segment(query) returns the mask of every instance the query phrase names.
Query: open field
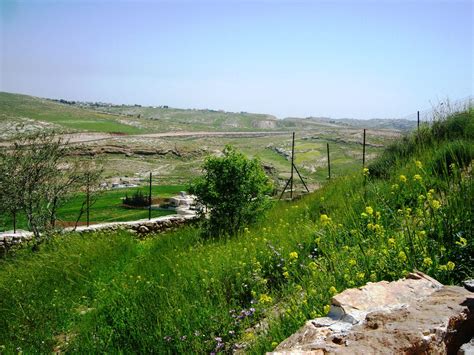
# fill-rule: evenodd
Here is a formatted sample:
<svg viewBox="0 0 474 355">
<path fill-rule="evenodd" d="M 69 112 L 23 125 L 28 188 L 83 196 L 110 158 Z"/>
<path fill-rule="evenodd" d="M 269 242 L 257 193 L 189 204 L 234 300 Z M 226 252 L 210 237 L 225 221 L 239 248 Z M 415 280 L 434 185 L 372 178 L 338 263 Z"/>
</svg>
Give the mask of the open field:
<svg viewBox="0 0 474 355">
<path fill-rule="evenodd" d="M 147 197 L 148 193 L 148 186 L 140 186 L 135 188 L 123 188 L 104 191 L 99 196 L 96 202 L 90 209 L 90 223 L 128 221 L 148 218 L 148 209 L 143 209 L 127 208 L 122 206 L 122 199 L 127 193 L 129 197 L 138 189 L 142 191 Z M 82 205 L 85 200 L 85 194 L 79 193 L 66 202 L 58 211 L 58 224 L 62 224 L 68 226 L 73 226 L 78 217 Z M 152 194 L 153 198 L 168 198 L 177 194 L 181 191 L 185 190 L 187 186 L 179 185 L 166 185 L 158 186 L 154 185 L 152 188 Z M 13 230 L 13 222 L 10 216 L 0 216 L 0 231 Z M 175 211 L 152 209 L 152 218 L 173 214 Z M 27 229 L 26 216 L 20 215 L 17 220 L 17 229 Z M 82 224 L 86 222 L 86 211 L 79 220 Z"/>
</svg>

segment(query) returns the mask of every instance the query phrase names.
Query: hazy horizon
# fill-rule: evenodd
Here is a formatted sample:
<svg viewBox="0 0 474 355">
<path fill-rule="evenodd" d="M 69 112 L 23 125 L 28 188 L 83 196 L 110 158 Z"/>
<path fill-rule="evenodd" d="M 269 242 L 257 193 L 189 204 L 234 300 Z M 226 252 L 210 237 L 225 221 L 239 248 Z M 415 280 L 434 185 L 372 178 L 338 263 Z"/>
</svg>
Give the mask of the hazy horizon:
<svg viewBox="0 0 474 355">
<path fill-rule="evenodd" d="M 2 52 L 0 66 L 0 90 L 48 98 L 152 106 L 166 105 L 184 109 L 207 109 L 270 114 L 278 117 L 385 118 L 404 117 L 448 97 L 453 100 L 462 99 L 473 94 L 473 17 L 472 1 L 312 1 L 193 1 L 89 1 L 83 0 L 67 1 L 7 0 L 0 3 L 0 42 Z"/>
</svg>

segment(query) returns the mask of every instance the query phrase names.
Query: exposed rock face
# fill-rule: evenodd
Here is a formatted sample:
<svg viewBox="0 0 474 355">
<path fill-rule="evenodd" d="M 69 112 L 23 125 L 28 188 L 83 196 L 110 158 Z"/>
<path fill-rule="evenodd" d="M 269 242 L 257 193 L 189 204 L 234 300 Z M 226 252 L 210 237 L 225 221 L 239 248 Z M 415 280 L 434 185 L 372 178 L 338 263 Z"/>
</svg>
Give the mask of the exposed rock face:
<svg viewBox="0 0 474 355">
<path fill-rule="evenodd" d="M 331 310 L 328 316 L 309 321 L 296 333 L 281 343 L 275 350 L 274 354 L 331 354 L 335 353 L 348 354 L 455 354 L 461 346 L 472 338 L 474 333 L 474 294 L 461 287 L 453 286 L 444 286 L 435 280 L 421 273 L 413 273 L 405 279 L 392 282 L 369 283 L 360 289 L 349 289 L 333 297 Z"/>
</svg>

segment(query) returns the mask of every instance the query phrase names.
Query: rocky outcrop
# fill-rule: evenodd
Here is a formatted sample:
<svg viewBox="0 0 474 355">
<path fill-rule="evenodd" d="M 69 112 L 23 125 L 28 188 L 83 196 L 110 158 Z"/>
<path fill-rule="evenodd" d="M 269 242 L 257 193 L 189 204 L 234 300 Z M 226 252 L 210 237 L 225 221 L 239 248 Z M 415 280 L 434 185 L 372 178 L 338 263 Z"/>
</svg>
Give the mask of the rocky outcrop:
<svg viewBox="0 0 474 355">
<path fill-rule="evenodd" d="M 404 279 L 392 282 L 369 283 L 361 288 L 347 290 L 333 297 L 331 309 L 327 317 L 319 318 L 309 321 L 296 333 L 278 345 L 273 354 L 400 354 L 456 354 L 463 344 L 469 342 L 474 332 L 474 294 L 464 288 L 455 286 L 444 286 L 428 276 L 418 272 L 409 275 Z"/>
</svg>

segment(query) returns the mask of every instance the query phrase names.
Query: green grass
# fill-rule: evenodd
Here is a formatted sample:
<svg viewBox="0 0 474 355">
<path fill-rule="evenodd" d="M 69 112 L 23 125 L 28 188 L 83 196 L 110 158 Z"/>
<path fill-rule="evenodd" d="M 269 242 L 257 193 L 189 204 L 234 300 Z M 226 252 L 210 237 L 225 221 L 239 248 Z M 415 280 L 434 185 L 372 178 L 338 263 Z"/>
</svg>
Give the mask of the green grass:
<svg viewBox="0 0 474 355">
<path fill-rule="evenodd" d="M 360 286 L 369 281 L 394 280 L 416 268 L 446 283 L 457 283 L 474 272 L 473 210 L 465 206 L 474 206 L 474 185 L 472 177 L 472 162 L 466 168 L 455 159 L 449 161 L 448 170 L 438 170 L 439 162 L 445 165 L 451 151 L 468 151 L 474 143 L 470 137 L 459 137 L 457 144 L 467 148 L 446 148 L 450 140 L 440 139 L 429 146 L 418 145 L 409 157 L 397 158 L 385 169 L 382 180 L 372 175 L 364 176 L 359 165 L 350 175 L 332 180 L 316 192 L 297 201 L 276 203 L 264 221 L 231 238 L 202 239 L 199 227 L 188 227 L 141 241 L 126 232 L 79 235 L 71 234 L 54 238 L 37 253 L 24 249 L 9 254 L 0 263 L 0 344 L 6 353 L 18 352 L 18 348 L 27 353 L 48 352 L 59 349 L 72 352 L 147 353 L 208 353 L 216 350 L 229 352 L 240 342 L 248 343 L 247 353 L 261 354 L 272 349 L 311 318 L 325 315 L 332 295 L 347 288 Z M 268 325 L 267 332 L 250 328 L 264 320 Z"/>
<path fill-rule="evenodd" d="M 108 190 L 103 192 L 91 208 L 90 213 L 90 223 L 128 221 L 148 218 L 148 209 L 143 209 L 127 208 L 122 206 L 122 199 L 127 193 L 130 197 L 137 189 L 143 190 L 144 194 L 148 195 L 148 187 L 143 186 L 135 188 L 129 188 Z M 78 216 L 82 205 L 85 200 L 85 194 L 81 193 L 75 195 L 64 204 L 58 211 L 58 218 L 59 222 L 75 222 Z M 177 194 L 187 188 L 182 185 L 163 185 L 159 186 L 152 186 L 152 196 L 155 198 L 167 198 Z M 11 230 L 13 227 L 12 219 L 8 216 L 4 216 L 0 221 L 0 230 Z M 176 213 L 174 211 L 168 210 L 152 210 L 152 218 Z M 27 229 L 27 223 L 24 215 L 19 215 L 17 222 L 17 228 L 22 229 Z M 85 211 L 80 220 L 83 224 L 86 220 Z"/>
<path fill-rule="evenodd" d="M 0 112 L 4 119 L 30 119 L 43 122 L 51 123 L 68 130 L 79 131 L 106 132 L 112 133 L 131 134 L 144 133 L 145 131 L 131 125 L 120 123 L 114 116 L 99 113 L 92 111 L 66 105 L 62 105 L 54 102 L 29 96 L 0 92 Z"/>
</svg>

